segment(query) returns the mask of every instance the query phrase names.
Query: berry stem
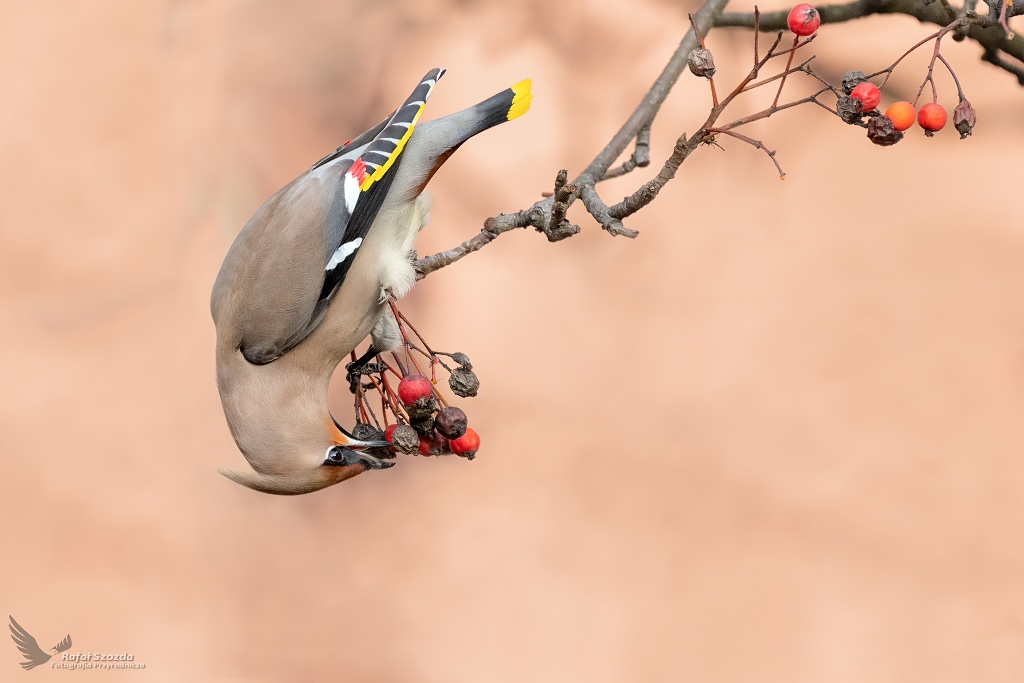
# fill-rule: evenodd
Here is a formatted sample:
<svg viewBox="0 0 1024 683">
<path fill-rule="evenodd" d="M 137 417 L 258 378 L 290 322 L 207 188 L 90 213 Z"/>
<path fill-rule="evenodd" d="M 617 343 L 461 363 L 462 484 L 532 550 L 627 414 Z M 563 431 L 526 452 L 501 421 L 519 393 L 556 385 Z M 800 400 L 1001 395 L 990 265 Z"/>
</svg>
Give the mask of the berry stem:
<svg viewBox="0 0 1024 683">
<path fill-rule="evenodd" d="M 768 150 L 766 146 L 760 141 L 730 130 L 709 128 L 708 132 L 724 134 L 736 138 L 753 146 L 757 149 L 763 150 L 774 163 L 780 175 L 780 180 L 785 180 L 785 174 L 776 158 L 776 150 Z"/>
<path fill-rule="evenodd" d="M 759 43 L 758 38 L 760 30 L 760 12 L 758 7 L 755 3 L 754 8 L 754 66 L 753 66 L 755 77 L 759 66 L 758 64 L 759 60 Z"/>
<path fill-rule="evenodd" d="M 799 35 L 794 38 L 793 48 L 790 50 L 786 68 L 782 75 L 780 84 L 772 104 L 772 108 L 775 108 L 778 104 L 787 77 L 792 64 L 795 51 L 799 45 Z M 781 169 L 779 169 L 781 174 Z"/>
<path fill-rule="evenodd" d="M 705 42 L 699 28 L 694 19 L 692 14 L 687 14 L 695 35 L 699 43 L 701 49 L 706 49 Z M 708 79 L 710 87 L 713 103 L 713 107 L 717 107 L 719 104 L 715 85 L 713 76 Z"/>
<path fill-rule="evenodd" d="M 396 317 L 409 326 L 409 327 L 428 351 L 430 355 L 436 355 L 424 338 L 413 325 L 398 309 L 393 300 L 389 300 L 392 310 Z"/>
<path fill-rule="evenodd" d="M 964 94 L 960 83 L 955 73 L 945 58 L 939 53 L 938 58 L 946 68 L 952 77 L 957 87 L 958 93 L 959 101 L 964 101 L 966 98 Z"/>
<path fill-rule="evenodd" d="M 747 92 L 761 86 L 785 77 L 792 73 L 800 71 L 814 74 L 805 68 L 806 66 L 816 58 L 813 56 L 796 67 L 793 67 L 771 77 L 763 79 L 747 85 L 742 92 Z"/>
</svg>

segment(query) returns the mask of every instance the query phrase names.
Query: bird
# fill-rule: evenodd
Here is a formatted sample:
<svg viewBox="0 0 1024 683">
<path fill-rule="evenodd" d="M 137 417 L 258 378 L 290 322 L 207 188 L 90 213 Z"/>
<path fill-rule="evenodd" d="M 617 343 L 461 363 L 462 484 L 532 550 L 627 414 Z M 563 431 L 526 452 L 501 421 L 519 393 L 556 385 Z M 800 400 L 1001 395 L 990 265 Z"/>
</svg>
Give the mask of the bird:
<svg viewBox="0 0 1024 683">
<path fill-rule="evenodd" d="M 29 670 L 50 660 L 52 655 L 42 650 L 33 636 L 28 633 L 13 617 L 9 615 L 10 622 L 9 626 L 14 642 L 27 661 L 19 663 L 25 670 Z M 50 649 L 55 655 L 68 650 L 72 645 L 71 635 L 67 635 L 57 645 Z"/>
<path fill-rule="evenodd" d="M 531 82 L 528 78 L 469 108 L 431 121 L 418 122 L 429 97 L 445 69 L 431 69 L 402 104 L 377 125 L 338 147 L 265 201 L 244 226 L 226 254 L 211 294 L 211 312 L 216 330 L 216 375 L 219 394 L 230 431 L 250 470 L 219 469 L 229 480 L 265 494 L 296 495 L 317 491 L 371 470 L 390 468 L 395 462 L 379 460 L 365 450 L 390 446 L 389 442 L 358 440 L 336 423 L 327 406 L 328 385 L 334 370 L 369 334 L 375 353 L 390 350 L 401 341 L 387 303 L 406 294 L 416 282 L 413 248 L 417 235 L 429 219 L 431 201 L 424 188 L 443 163 L 469 138 L 528 111 L 531 101 Z"/>
</svg>

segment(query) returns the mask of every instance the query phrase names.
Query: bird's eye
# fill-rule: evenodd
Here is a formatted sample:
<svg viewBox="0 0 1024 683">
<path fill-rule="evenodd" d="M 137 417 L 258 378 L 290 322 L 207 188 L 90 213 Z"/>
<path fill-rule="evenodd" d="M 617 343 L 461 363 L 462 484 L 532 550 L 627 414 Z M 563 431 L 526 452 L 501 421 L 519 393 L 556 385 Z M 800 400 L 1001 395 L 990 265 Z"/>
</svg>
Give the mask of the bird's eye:
<svg viewBox="0 0 1024 683">
<path fill-rule="evenodd" d="M 336 446 L 329 449 L 327 455 L 327 461 L 334 463 L 338 463 L 342 461 L 344 457 L 342 450 Z"/>
</svg>

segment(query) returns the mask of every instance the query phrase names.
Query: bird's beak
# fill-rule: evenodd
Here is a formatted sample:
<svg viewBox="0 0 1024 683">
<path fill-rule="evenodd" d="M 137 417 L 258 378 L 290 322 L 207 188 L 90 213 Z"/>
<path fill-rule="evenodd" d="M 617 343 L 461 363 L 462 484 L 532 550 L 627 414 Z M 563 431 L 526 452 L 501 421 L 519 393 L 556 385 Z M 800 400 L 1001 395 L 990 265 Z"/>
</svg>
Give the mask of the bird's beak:
<svg viewBox="0 0 1024 683">
<path fill-rule="evenodd" d="M 365 453 L 358 451 L 352 451 L 357 454 L 358 458 L 366 465 L 366 469 L 386 469 L 392 467 L 396 464 L 394 460 L 382 460 Z"/>
<path fill-rule="evenodd" d="M 323 465 L 338 466 L 345 466 L 355 464 L 363 464 L 366 469 L 386 469 L 394 466 L 395 462 L 382 460 L 375 457 L 369 454 L 349 448 L 345 446 L 335 446 L 328 451 L 326 460 Z M 360 443 L 375 443 L 373 442 L 357 442 Z"/>
<path fill-rule="evenodd" d="M 346 443 L 342 445 L 347 448 L 356 449 L 387 448 L 393 445 L 390 442 L 382 440 L 376 441 L 364 441 L 351 438 L 346 436 Z"/>
</svg>

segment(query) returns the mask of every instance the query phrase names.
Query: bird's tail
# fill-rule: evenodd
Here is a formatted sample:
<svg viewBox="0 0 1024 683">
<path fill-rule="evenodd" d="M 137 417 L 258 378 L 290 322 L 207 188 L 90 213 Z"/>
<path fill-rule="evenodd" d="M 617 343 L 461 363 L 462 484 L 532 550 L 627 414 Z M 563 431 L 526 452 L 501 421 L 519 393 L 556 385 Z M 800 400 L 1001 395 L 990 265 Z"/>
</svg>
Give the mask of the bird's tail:
<svg viewBox="0 0 1024 683">
<path fill-rule="evenodd" d="M 475 123 L 473 135 L 504 122 L 515 119 L 528 111 L 532 100 L 531 88 L 532 80 L 524 79 L 507 89 L 470 108 L 467 112 L 472 112 Z"/>
<path fill-rule="evenodd" d="M 417 134 L 412 140 L 417 149 L 417 157 L 428 162 L 419 171 L 410 187 L 409 198 L 419 195 L 432 176 L 460 145 L 470 138 L 501 123 L 517 118 L 529 110 L 532 98 L 530 79 L 524 79 L 507 89 L 467 109 L 420 125 Z"/>
</svg>

